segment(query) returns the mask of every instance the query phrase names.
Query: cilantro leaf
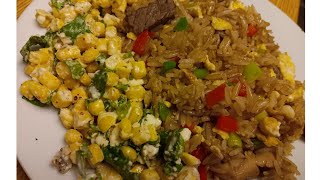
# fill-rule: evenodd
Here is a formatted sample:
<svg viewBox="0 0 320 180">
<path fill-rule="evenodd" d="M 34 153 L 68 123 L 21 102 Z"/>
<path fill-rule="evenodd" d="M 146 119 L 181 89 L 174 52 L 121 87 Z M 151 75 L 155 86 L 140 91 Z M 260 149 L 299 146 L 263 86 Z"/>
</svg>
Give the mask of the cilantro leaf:
<svg viewBox="0 0 320 180">
<path fill-rule="evenodd" d="M 74 79 L 80 79 L 80 78 L 84 73 L 85 71 L 81 64 L 78 61 L 74 60 L 69 60 L 65 62 L 66 64 L 69 68 L 71 72 L 73 80 Z"/>
<path fill-rule="evenodd" d="M 79 34 L 84 34 L 82 33 L 90 32 L 90 31 L 87 25 L 86 25 L 84 16 L 77 16 L 75 19 L 63 27 L 61 27 L 63 28 L 59 31 L 65 33 L 65 35 L 69 37 L 74 41 Z"/>
</svg>

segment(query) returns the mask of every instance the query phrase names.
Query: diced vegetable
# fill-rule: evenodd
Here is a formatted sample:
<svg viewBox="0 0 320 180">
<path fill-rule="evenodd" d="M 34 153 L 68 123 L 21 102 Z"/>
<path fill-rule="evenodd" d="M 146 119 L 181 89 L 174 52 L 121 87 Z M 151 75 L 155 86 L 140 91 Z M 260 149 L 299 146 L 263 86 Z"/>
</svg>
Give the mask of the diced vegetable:
<svg viewBox="0 0 320 180">
<path fill-rule="evenodd" d="M 207 69 L 199 68 L 200 69 L 195 69 L 194 72 L 195 76 L 200 79 L 204 79 L 209 73 Z"/>
<path fill-rule="evenodd" d="M 179 172 L 183 168 L 183 164 L 178 164 L 174 162 L 166 162 L 164 166 L 164 171 L 166 175 L 171 175 L 171 174 Z"/>
<path fill-rule="evenodd" d="M 254 25 L 250 24 L 248 26 L 247 35 L 248 37 L 252 37 L 258 32 L 258 28 Z"/>
<path fill-rule="evenodd" d="M 236 134 L 235 133 L 231 133 L 230 132 L 229 137 L 227 142 L 229 147 L 234 147 L 241 148 L 242 146 L 242 141 L 240 137 Z"/>
<path fill-rule="evenodd" d="M 164 158 L 167 161 L 175 161 L 179 159 L 184 150 L 184 142 L 183 138 L 180 133 L 180 130 L 175 130 L 171 132 L 170 133 L 168 139 L 168 143 L 165 149 Z"/>
<path fill-rule="evenodd" d="M 32 104 L 40 107 L 44 107 L 48 105 L 48 104 L 43 103 L 38 100 L 39 99 L 34 98 L 33 100 L 29 100 L 29 99 L 23 96 L 22 95 L 22 99 L 23 99 L 31 103 Z"/>
<path fill-rule="evenodd" d="M 105 92 L 106 85 L 107 79 L 107 74 L 106 70 L 103 69 L 103 70 L 98 71 L 94 76 L 92 80 L 92 82 L 93 84 L 100 93 L 100 94 L 104 94 Z"/>
<path fill-rule="evenodd" d="M 75 19 L 63 27 L 61 27 L 63 28 L 59 31 L 65 33 L 65 35 L 69 37 L 74 41 L 79 34 L 84 34 L 82 33 L 90 32 L 89 28 L 86 24 L 85 22 L 85 18 L 82 16 L 77 16 Z"/>
<path fill-rule="evenodd" d="M 176 68 L 177 63 L 175 62 L 177 61 L 167 61 L 163 63 L 162 72 L 163 73 L 165 73 L 172 69 Z"/>
<path fill-rule="evenodd" d="M 201 164 L 198 168 L 198 169 L 200 176 L 200 180 L 207 180 L 207 171 L 206 166 Z"/>
<path fill-rule="evenodd" d="M 246 97 L 247 95 L 246 89 L 246 85 L 245 84 L 241 82 L 240 84 L 240 88 L 238 94 L 238 96 Z M 228 81 L 227 84 L 229 86 L 233 86 L 240 81 L 238 80 L 240 79 L 233 79 L 235 80 Z"/>
<path fill-rule="evenodd" d="M 257 149 L 259 149 L 264 146 L 264 143 L 258 139 L 257 140 L 256 138 L 252 140 L 254 147 L 255 151 Z"/>
<path fill-rule="evenodd" d="M 257 121 L 261 121 L 267 117 L 268 115 L 268 114 L 265 110 L 263 111 L 257 115 L 256 114 L 255 118 Z"/>
<path fill-rule="evenodd" d="M 131 102 L 127 100 L 126 96 L 122 95 L 121 95 L 118 102 L 118 106 L 116 111 L 118 115 L 118 118 L 122 120 L 124 118 L 125 118 L 128 113 L 129 110 L 131 105 L 130 103 Z"/>
<path fill-rule="evenodd" d="M 188 27 L 188 22 L 186 17 L 183 17 L 179 19 L 174 29 L 174 31 L 183 31 L 187 29 Z"/>
<path fill-rule="evenodd" d="M 63 8 L 64 6 L 69 0 L 63 0 L 65 1 L 61 0 L 51 0 L 51 2 L 52 6 L 58 9 L 59 10 Z"/>
<path fill-rule="evenodd" d="M 104 67 L 105 63 L 105 62 L 107 58 L 105 54 L 100 54 L 95 60 L 99 63 L 100 67 Z"/>
<path fill-rule="evenodd" d="M 243 71 L 244 78 L 249 82 L 252 82 L 256 80 L 262 75 L 262 71 L 258 65 L 254 62 L 252 62 L 245 66 L 245 67 Z"/>
<path fill-rule="evenodd" d="M 225 96 L 225 89 L 226 85 L 224 84 L 223 84 L 219 86 L 208 93 L 206 95 L 206 100 L 207 108 L 211 108 L 214 105 L 223 100 L 224 100 Z"/>
<path fill-rule="evenodd" d="M 105 156 L 104 161 L 109 164 L 116 170 L 121 174 L 124 179 L 133 180 L 139 180 L 139 176 L 137 174 L 133 173 L 130 172 L 131 166 L 133 166 L 129 164 L 129 159 L 124 156 L 121 150 L 121 146 L 113 147 L 109 146 L 104 148 L 103 147 L 104 158 Z"/>
<path fill-rule="evenodd" d="M 236 119 L 235 119 L 231 116 L 220 116 L 217 121 L 216 126 L 217 129 L 227 132 L 234 132 L 238 130 L 238 124 Z"/>
<path fill-rule="evenodd" d="M 152 33 L 147 30 L 144 31 L 138 35 L 138 36 L 133 45 L 132 50 L 133 51 L 139 55 L 141 56 L 145 53 L 146 47 L 147 44 L 152 35 Z"/>
<path fill-rule="evenodd" d="M 170 110 L 164 103 L 160 102 L 158 104 L 158 108 L 160 119 L 163 121 L 165 121 L 170 114 L 171 113 Z"/>
<path fill-rule="evenodd" d="M 123 59 L 125 59 L 133 57 L 133 55 L 132 51 L 128 51 L 130 52 L 124 54 L 123 57 Z"/>
<path fill-rule="evenodd" d="M 207 150 L 201 145 L 199 145 L 196 150 L 192 151 L 191 154 L 196 157 L 201 161 L 203 161 L 207 155 Z"/>
<path fill-rule="evenodd" d="M 122 91 L 126 91 L 128 89 L 128 85 L 126 84 L 119 84 L 115 86 L 116 88 Z"/>
<path fill-rule="evenodd" d="M 85 72 L 84 68 L 81 65 L 77 60 L 69 60 L 65 62 L 66 64 L 69 68 L 73 79 L 77 79 L 77 80 L 81 78 L 81 77 Z"/>
<path fill-rule="evenodd" d="M 80 175 L 83 177 L 87 176 L 86 175 L 87 168 L 86 165 L 86 160 L 90 158 L 91 158 L 92 155 L 91 154 L 88 148 L 88 145 L 87 144 L 83 144 L 77 152 L 76 151 L 77 166 L 79 170 Z"/>
</svg>

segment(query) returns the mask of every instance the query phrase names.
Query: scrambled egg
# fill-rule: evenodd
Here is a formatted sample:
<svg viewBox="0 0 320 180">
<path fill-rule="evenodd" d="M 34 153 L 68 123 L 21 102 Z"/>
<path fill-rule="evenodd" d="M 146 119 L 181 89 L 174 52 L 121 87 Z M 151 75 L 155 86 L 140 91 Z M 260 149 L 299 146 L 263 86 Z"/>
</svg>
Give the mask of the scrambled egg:
<svg viewBox="0 0 320 180">
<path fill-rule="evenodd" d="M 274 118 L 270 117 L 265 117 L 267 118 L 262 119 L 259 124 L 259 127 L 261 131 L 267 135 L 273 136 L 277 136 L 278 138 L 280 135 L 280 131 L 279 133 L 281 123 Z"/>
<path fill-rule="evenodd" d="M 267 48 L 265 44 L 260 44 L 258 45 L 257 46 L 257 52 L 260 54 L 262 54 L 266 52 L 267 50 Z"/>
<path fill-rule="evenodd" d="M 238 1 L 232 1 L 229 6 L 229 9 L 233 10 L 237 9 L 241 9 L 246 10 L 246 8 L 242 2 Z"/>
<path fill-rule="evenodd" d="M 192 15 L 194 15 L 200 18 L 203 18 L 203 16 L 201 8 L 197 3 L 197 5 L 194 3 L 189 3 L 189 7 L 186 8 L 191 11 Z"/>
<path fill-rule="evenodd" d="M 270 77 L 276 77 L 276 75 L 273 69 L 270 69 Z"/>
<path fill-rule="evenodd" d="M 216 17 L 212 17 L 212 25 L 214 29 L 219 30 L 225 30 L 232 29 L 232 25 L 227 21 L 223 19 Z"/>
<path fill-rule="evenodd" d="M 291 57 L 286 53 L 282 53 L 284 54 L 281 54 L 277 57 L 280 62 L 279 64 L 280 70 L 283 75 L 284 79 L 288 80 L 294 87 L 295 83 L 295 67 L 294 62 L 293 64 Z"/>
<path fill-rule="evenodd" d="M 304 93 L 304 88 L 303 87 L 299 87 L 299 88 L 294 90 L 294 92 L 290 95 L 289 95 L 287 100 L 288 102 L 292 102 L 296 99 L 302 97 Z"/>
</svg>

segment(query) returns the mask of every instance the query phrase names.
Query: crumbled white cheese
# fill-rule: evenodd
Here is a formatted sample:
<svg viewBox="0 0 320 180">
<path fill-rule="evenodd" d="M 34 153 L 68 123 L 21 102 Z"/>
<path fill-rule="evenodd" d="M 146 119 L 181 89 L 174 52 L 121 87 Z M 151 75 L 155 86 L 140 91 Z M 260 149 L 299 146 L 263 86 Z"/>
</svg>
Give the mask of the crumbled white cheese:
<svg viewBox="0 0 320 180">
<path fill-rule="evenodd" d="M 191 132 L 188 128 L 184 128 L 180 133 L 182 137 L 184 140 L 184 141 L 188 141 L 189 140 L 191 136 Z"/>
<path fill-rule="evenodd" d="M 92 144 L 95 143 L 101 146 L 106 147 L 109 143 L 109 141 L 105 139 L 106 138 L 102 135 L 104 134 L 98 134 L 96 137 L 91 139 L 91 142 Z"/>
<path fill-rule="evenodd" d="M 143 146 L 142 154 L 145 158 L 152 159 L 153 159 L 158 152 L 159 152 L 159 148 L 152 145 L 147 144 Z"/>
<path fill-rule="evenodd" d="M 120 63 L 122 60 L 121 54 L 116 54 L 111 56 L 105 61 L 106 68 L 113 70 L 115 69 L 119 62 Z"/>
<path fill-rule="evenodd" d="M 87 13 L 90 9 L 91 8 L 91 4 L 88 2 L 77 2 L 75 5 L 75 9 L 78 13 L 83 14 Z"/>
<path fill-rule="evenodd" d="M 162 121 L 154 116 L 150 114 L 147 114 L 144 119 L 143 124 L 144 125 L 149 126 L 147 125 L 151 125 L 157 128 L 159 128 L 161 125 Z"/>
<path fill-rule="evenodd" d="M 90 93 L 92 98 L 94 99 L 98 99 L 101 95 L 99 91 L 94 87 L 96 86 L 90 86 L 88 89 Z"/>
<path fill-rule="evenodd" d="M 120 129 L 117 125 L 111 132 L 109 139 L 110 141 L 110 146 L 118 146 L 121 142 L 120 133 Z"/>
</svg>

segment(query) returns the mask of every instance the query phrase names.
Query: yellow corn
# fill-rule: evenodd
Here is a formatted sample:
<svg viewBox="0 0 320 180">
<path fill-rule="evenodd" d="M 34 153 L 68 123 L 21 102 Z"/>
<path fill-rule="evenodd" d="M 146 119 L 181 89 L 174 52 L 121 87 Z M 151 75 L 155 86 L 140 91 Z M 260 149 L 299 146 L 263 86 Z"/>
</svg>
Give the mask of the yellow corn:
<svg viewBox="0 0 320 180">
<path fill-rule="evenodd" d="M 123 179 L 121 175 L 115 170 L 112 167 L 105 163 L 100 163 L 96 165 L 96 169 L 97 173 L 101 176 L 102 180 L 121 180 Z"/>
<path fill-rule="evenodd" d="M 116 36 L 117 34 L 117 30 L 115 26 L 108 26 L 107 28 L 106 26 L 105 35 L 106 38 L 111 38 Z"/>
<path fill-rule="evenodd" d="M 86 100 L 84 99 L 80 99 L 75 103 L 74 104 L 72 111 L 76 112 L 77 111 L 87 110 L 86 109 Z"/>
<path fill-rule="evenodd" d="M 70 109 L 66 108 L 62 108 L 59 113 L 60 120 L 63 125 L 66 129 L 69 129 L 73 127 L 74 121 L 72 113 Z"/>
<path fill-rule="evenodd" d="M 95 144 L 90 144 L 88 148 L 91 154 L 91 158 L 89 160 L 92 166 L 93 165 L 94 165 L 98 163 L 103 161 L 104 157 L 103 153 L 99 145 Z"/>
<path fill-rule="evenodd" d="M 149 128 L 147 126 L 143 126 L 141 127 L 133 127 L 132 130 L 132 134 L 131 138 L 130 138 L 135 145 L 139 146 L 149 141 L 150 139 L 150 135 Z"/>
<path fill-rule="evenodd" d="M 144 166 L 140 164 L 135 164 L 137 165 L 134 165 L 132 169 L 131 168 L 130 172 L 139 174 L 146 168 Z"/>
<path fill-rule="evenodd" d="M 107 80 L 107 85 L 109 86 L 113 86 L 117 85 L 119 80 L 119 76 L 115 73 L 111 72 L 108 72 L 107 75 L 108 79 Z"/>
<path fill-rule="evenodd" d="M 121 129 L 120 136 L 123 140 L 127 140 L 129 139 L 131 135 L 132 129 L 131 121 L 127 118 L 124 118 L 119 124 L 119 128 Z"/>
<path fill-rule="evenodd" d="M 84 51 L 92 47 L 95 47 L 96 41 L 97 43 L 98 38 L 96 37 L 91 33 L 87 33 L 79 35 L 78 35 L 75 41 L 75 45 L 78 46 L 81 51 Z"/>
<path fill-rule="evenodd" d="M 49 100 L 51 94 L 50 90 L 46 87 L 37 82 L 33 81 L 32 81 L 28 83 L 29 87 L 29 90 L 33 96 L 35 96 L 39 101 L 43 103 L 47 103 Z"/>
<path fill-rule="evenodd" d="M 85 110 L 81 110 L 77 111 L 75 108 L 72 112 L 73 113 L 74 121 L 74 128 L 76 129 L 80 129 L 80 130 L 90 127 L 88 126 L 89 122 L 94 120 L 93 116 L 87 111 Z"/>
<path fill-rule="evenodd" d="M 86 73 L 85 73 L 79 78 L 81 79 L 79 79 L 82 84 L 86 86 L 89 86 L 91 84 L 91 80 L 90 76 Z"/>
<path fill-rule="evenodd" d="M 41 27 L 45 28 L 49 27 L 50 24 L 53 18 L 53 17 L 50 13 L 40 9 L 38 9 L 36 10 L 36 14 L 35 16 L 38 23 Z"/>
<path fill-rule="evenodd" d="M 68 78 L 64 80 L 64 85 L 69 89 L 74 89 L 79 87 L 80 86 L 80 82 L 77 80 L 71 78 L 71 77 L 69 78 Z"/>
<path fill-rule="evenodd" d="M 116 2 L 118 6 L 117 5 L 117 10 L 123 13 L 125 12 L 127 5 L 127 0 L 116 0 Z"/>
<path fill-rule="evenodd" d="M 158 135 L 156 129 L 156 127 L 152 125 L 148 125 L 148 127 L 150 135 L 150 141 L 157 141 L 158 139 Z"/>
<path fill-rule="evenodd" d="M 72 96 L 73 98 L 71 91 L 66 88 L 67 87 L 61 86 L 56 93 L 54 93 L 51 100 L 54 107 L 59 108 L 65 108 L 71 105 L 72 103 Z"/>
<path fill-rule="evenodd" d="M 98 114 L 104 111 L 104 104 L 102 100 L 100 99 L 97 100 L 92 102 L 91 101 L 88 105 L 88 109 L 91 114 L 95 116 L 96 116 L 100 115 Z"/>
<path fill-rule="evenodd" d="M 72 45 L 73 46 L 69 46 L 62 49 L 57 50 L 56 55 L 57 59 L 61 61 L 64 61 L 72 59 L 80 58 L 81 57 L 80 48 L 79 50 L 78 46 Z"/>
<path fill-rule="evenodd" d="M 62 20 L 58 18 L 54 18 L 51 22 L 50 26 L 50 30 L 53 32 L 56 32 L 60 30 L 64 25 L 64 24 L 63 20 Z"/>
<path fill-rule="evenodd" d="M 140 179 L 143 180 L 160 180 L 160 177 L 156 170 L 152 169 L 146 169 L 145 171 L 144 169 L 140 175 Z"/>
<path fill-rule="evenodd" d="M 33 71 L 34 71 L 36 67 L 34 65 L 28 64 L 25 68 L 24 70 L 25 74 L 29 75 L 30 76 Z"/>
<path fill-rule="evenodd" d="M 91 9 L 90 13 L 95 20 L 97 21 L 101 19 L 99 10 L 97 9 Z"/>
<path fill-rule="evenodd" d="M 201 134 L 204 130 L 203 128 L 199 126 L 195 126 L 192 130 L 192 132 L 197 134 Z"/>
<path fill-rule="evenodd" d="M 70 22 L 76 18 L 77 16 L 77 14 L 75 10 L 74 6 L 66 6 L 60 10 L 60 15 L 61 19 L 63 19 L 65 24 L 69 23 Z"/>
<path fill-rule="evenodd" d="M 75 10 L 78 14 L 84 15 L 90 10 L 91 6 L 92 5 L 88 2 L 84 1 L 80 2 L 78 2 L 74 4 Z"/>
<path fill-rule="evenodd" d="M 71 152 L 78 151 L 80 148 L 82 144 L 79 142 L 74 142 L 76 143 L 69 144 L 69 147 Z"/>
<path fill-rule="evenodd" d="M 118 26 L 119 22 L 120 24 L 120 19 L 113 15 L 107 13 L 104 17 L 103 19 L 104 23 L 108 26 Z"/>
<path fill-rule="evenodd" d="M 121 94 L 119 90 L 117 88 L 113 87 L 108 87 L 110 88 L 107 88 L 103 96 L 105 98 L 111 100 L 118 100 Z"/>
<path fill-rule="evenodd" d="M 85 87 L 79 86 L 81 87 L 78 87 L 74 89 L 71 91 L 73 99 L 73 103 L 77 102 L 79 99 L 87 99 L 88 97 L 88 96 L 84 88 Z"/>
<path fill-rule="evenodd" d="M 167 101 L 162 102 L 169 108 L 171 107 L 171 103 Z"/>
<path fill-rule="evenodd" d="M 104 24 L 101 22 L 96 22 L 93 24 L 94 25 L 90 27 L 90 31 L 97 37 L 103 37 L 105 33 L 106 29 Z"/>
<path fill-rule="evenodd" d="M 97 41 L 96 46 L 97 50 L 99 50 L 99 52 L 104 53 L 106 54 L 107 52 L 107 39 L 103 38 L 99 38 Z"/>
<path fill-rule="evenodd" d="M 42 68 L 40 68 L 39 71 L 39 75 L 38 79 L 40 82 L 42 84 L 47 87 L 51 90 L 55 90 L 59 87 L 61 83 L 59 79 L 50 72 L 46 70 L 45 70 Z"/>
<path fill-rule="evenodd" d="M 54 7 L 50 7 L 52 8 L 52 13 L 55 18 L 60 18 L 60 14 L 58 9 Z"/>
<path fill-rule="evenodd" d="M 122 145 L 121 150 L 124 156 L 128 158 L 131 162 L 135 162 L 137 158 L 137 153 L 134 149 L 129 146 L 123 146 Z"/>
<path fill-rule="evenodd" d="M 132 70 L 132 74 L 135 79 L 141 79 L 145 77 L 146 75 L 146 69 L 145 62 L 143 61 L 140 61 L 136 62 L 132 62 L 133 69 Z"/>
<path fill-rule="evenodd" d="M 37 51 L 31 51 L 29 55 L 29 59 L 28 60 L 32 63 L 38 65 L 47 63 L 48 61 L 52 61 L 54 57 L 53 54 L 52 49 L 50 48 L 42 48 Z"/>
<path fill-rule="evenodd" d="M 129 87 L 129 88 L 126 92 L 126 96 L 131 100 L 133 100 L 142 101 L 144 97 L 145 93 L 145 90 L 143 86 L 139 85 L 137 86 L 133 86 Z"/>
<path fill-rule="evenodd" d="M 120 62 L 118 66 L 117 64 L 116 71 L 116 72 L 119 76 L 121 78 L 119 79 L 124 78 L 128 79 L 131 71 L 130 69 L 124 66 L 121 66 L 122 62 Z"/>
<path fill-rule="evenodd" d="M 33 82 L 33 80 L 29 80 L 24 82 L 23 82 L 20 87 L 20 93 L 25 97 L 30 100 L 31 100 L 33 99 L 33 95 L 29 88 L 29 87 Z"/>
<path fill-rule="evenodd" d="M 186 165 L 191 166 L 196 166 L 200 165 L 201 161 L 199 159 L 192 155 L 187 153 L 183 152 L 181 158 L 181 159 Z"/>
<path fill-rule="evenodd" d="M 141 101 L 130 101 L 131 103 L 131 110 L 128 118 L 131 122 L 132 124 L 138 121 L 142 118 L 143 114 L 143 105 Z"/>
<path fill-rule="evenodd" d="M 117 114 L 114 112 L 103 112 L 98 115 L 98 117 L 97 124 L 100 131 L 104 133 L 108 131 L 109 130 L 111 126 L 115 125 L 117 118 Z"/>
<path fill-rule="evenodd" d="M 67 143 L 68 144 L 72 144 L 78 142 L 82 143 L 81 142 L 83 141 L 83 137 L 81 133 L 78 131 L 74 129 L 71 129 L 67 130 L 67 131 L 65 135 L 65 140 Z"/>
<path fill-rule="evenodd" d="M 108 47 L 108 54 L 111 55 L 117 54 L 121 53 L 122 43 L 122 39 L 118 36 L 114 36 L 116 37 L 113 37 L 109 39 L 108 40 L 107 45 L 108 45 L 107 49 Z"/>
<path fill-rule="evenodd" d="M 87 64 L 92 62 L 96 60 L 95 59 L 99 56 L 99 50 L 98 50 L 94 48 L 90 48 L 84 52 L 81 58 L 81 60 L 82 62 Z"/>
<path fill-rule="evenodd" d="M 135 34 L 131 32 L 127 33 L 126 37 L 134 41 L 135 39 L 136 41 L 136 37 L 137 38 Z"/>
<path fill-rule="evenodd" d="M 57 75 L 62 79 L 72 78 L 71 77 L 71 72 L 68 66 L 63 62 L 58 62 L 55 68 Z"/>
<path fill-rule="evenodd" d="M 94 62 L 87 64 L 86 71 L 88 73 L 92 73 L 96 72 L 99 68 L 99 67 L 98 63 L 94 61 Z"/>
</svg>

